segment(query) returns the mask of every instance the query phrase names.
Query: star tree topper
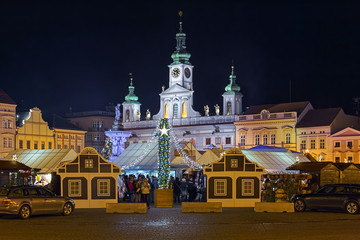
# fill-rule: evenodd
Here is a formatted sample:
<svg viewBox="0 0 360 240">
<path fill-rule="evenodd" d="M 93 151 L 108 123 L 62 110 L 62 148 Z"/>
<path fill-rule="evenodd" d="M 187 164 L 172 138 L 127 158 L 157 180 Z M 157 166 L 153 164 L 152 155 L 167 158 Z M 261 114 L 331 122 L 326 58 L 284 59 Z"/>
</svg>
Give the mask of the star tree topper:
<svg viewBox="0 0 360 240">
<path fill-rule="evenodd" d="M 161 134 L 160 137 L 163 135 L 169 136 L 168 135 L 168 133 L 169 129 L 167 129 L 164 125 L 162 129 L 160 129 Z"/>
</svg>

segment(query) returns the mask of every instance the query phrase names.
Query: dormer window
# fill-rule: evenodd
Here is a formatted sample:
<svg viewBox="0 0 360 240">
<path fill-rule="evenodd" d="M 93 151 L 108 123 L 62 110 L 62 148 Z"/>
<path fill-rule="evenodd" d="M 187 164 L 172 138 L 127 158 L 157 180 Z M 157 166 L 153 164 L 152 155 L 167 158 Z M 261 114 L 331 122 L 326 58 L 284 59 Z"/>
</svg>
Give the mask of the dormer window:
<svg viewBox="0 0 360 240">
<path fill-rule="evenodd" d="M 270 112 L 267 110 L 265 109 L 261 111 L 260 116 L 261 114 L 261 119 L 269 119 L 270 117 Z"/>
</svg>

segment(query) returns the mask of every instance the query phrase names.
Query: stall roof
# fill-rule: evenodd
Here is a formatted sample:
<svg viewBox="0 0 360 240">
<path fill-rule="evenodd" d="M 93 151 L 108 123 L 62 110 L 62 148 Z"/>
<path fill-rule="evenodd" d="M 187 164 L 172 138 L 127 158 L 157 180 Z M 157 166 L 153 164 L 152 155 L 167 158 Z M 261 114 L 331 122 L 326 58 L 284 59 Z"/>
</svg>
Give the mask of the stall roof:
<svg viewBox="0 0 360 240">
<path fill-rule="evenodd" d="M 263 167 L 264 167 L 266 173 L 282 173 L 289 172 L 287 168 L 297 162 L 310 162 L 302 153 L 286 152 L 262 151 L 242 150 L 243 154 L 251 161 L 256 163 Z"/>
<path fill-rule="evenodd" d="M 202 166 L 205 166 L 212 163 L 213 162 L 217 161 L 221 156 L 221 154 L 225 151 L 217 148 L 211 148 L 213 149 L 209 149 L 205 152 L 203 154 L 197 161 L 198 164 Z"/>
<path fill-rule="evenodd" d="M 319 171 L 323 168 L 329 164 L 331 164 L 335 166 L 340 170 L 342 171 L 349 167 L 351 165 L 353 165 L 360 169 L 360 164 L 346 163 L 342 163 L 324 162 L 299 162 L 301 163 L 296 163 L 287 168 L 289 170 L 311 171 Z"/>
<path fill-rule="evenodd" d="M 139 162 L 134 166 L 127 169 L 130 170 L 158 170 L 158 142 L 150 142 L 148 143 L 134 143 L 129 145 L 113 162 L 115 164 L 120 167 L 127 166 L 134 162 L 140 155 L 144 154 L 146 148 L 146 153 L 142 158 L 140 162 Z M 172 162 L 171 165 L 173 167 L 187 167 L 187 165 L 183 162 L 181 157 L 175 157 L 173 152 L 175 148 L 173 144 L 171 144 L 170 149 L 170 158 Z"/>
<path fill-rule="evenodd" d="M 0 160 L 0 169 L 3 170 L 31 170 L 31 168 L 27 166 L 26 165 L 16 161 L 12 160 Z"/>
<path fill-rule="evenodd" d="M 33 169 L 40 169 L 39 173 L 48 173 L 55 172 L 60 162 L 69 161 L 74 159 L 78 155 L 75 151 L 71 149 L 44 149 L 40 150 L 15 150 L 9 153 L 3 160 L 16 160 L 16 161 L 26 165 Z"/>
</svg>

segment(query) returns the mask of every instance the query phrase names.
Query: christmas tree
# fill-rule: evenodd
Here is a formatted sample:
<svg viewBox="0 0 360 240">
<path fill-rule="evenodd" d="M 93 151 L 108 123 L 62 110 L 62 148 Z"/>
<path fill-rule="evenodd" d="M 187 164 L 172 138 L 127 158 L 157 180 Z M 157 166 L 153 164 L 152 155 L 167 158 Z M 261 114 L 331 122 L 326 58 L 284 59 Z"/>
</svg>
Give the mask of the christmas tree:
<svg viewBox="0 0 360 240">
<path fill-rule="evenodd" d="M 105 141 L 105 145 L 101 152 L 101 155 L 104 159 L 109 160 L 112 154 L 112 145 L 113 145 L 111 141 L 110 137 L 107 137 Z"/>
<path fill-rule="evenodd" d="M 161 119 L 159 124 L 158 141 L 158 164 L 159 184 L 159 188 L 162 189 L 168 189 L 169 183 L 170 166 L 169 157 L 170 143 L 170 139 L 169 132 L 170 128 L 167 117 L 166 119 Z"/>
</svg>

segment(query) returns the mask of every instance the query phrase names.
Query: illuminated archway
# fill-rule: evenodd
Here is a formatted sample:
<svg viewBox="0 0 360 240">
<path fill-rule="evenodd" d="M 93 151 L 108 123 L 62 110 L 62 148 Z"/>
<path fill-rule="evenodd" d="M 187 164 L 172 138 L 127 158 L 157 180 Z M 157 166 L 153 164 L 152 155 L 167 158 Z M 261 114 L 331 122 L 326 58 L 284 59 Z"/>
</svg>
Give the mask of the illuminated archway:
<svg viewBox="0 0 360 240">
<path fill-rule="evenodd" d="M 165 104 L 164 118 L 169 118 L 170 113 L 169 110 L 169 104 Z"/>
<path fill-rule="evenodd" d="M 187 104 L 185 101 L 182 105 L 182 118 L 186 118 L 187 116 Z"/>
</svg>

